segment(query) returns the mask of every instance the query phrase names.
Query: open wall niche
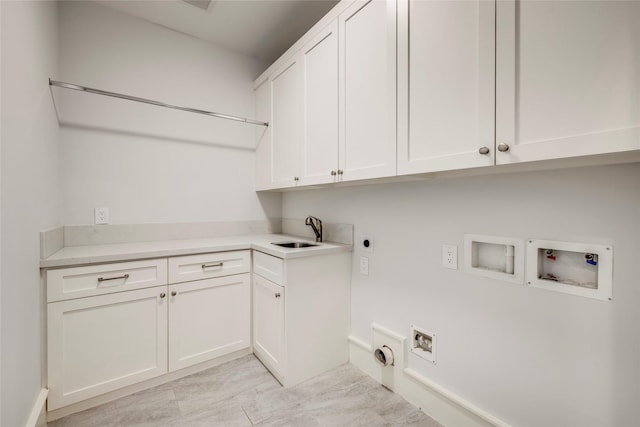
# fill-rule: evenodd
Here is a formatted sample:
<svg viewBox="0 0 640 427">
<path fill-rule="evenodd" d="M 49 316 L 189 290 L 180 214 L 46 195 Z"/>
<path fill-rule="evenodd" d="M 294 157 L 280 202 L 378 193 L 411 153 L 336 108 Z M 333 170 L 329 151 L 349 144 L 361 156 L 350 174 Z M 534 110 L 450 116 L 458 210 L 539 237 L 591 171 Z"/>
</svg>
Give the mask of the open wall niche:
<svg viewBox="0 0 640 427">
<path fill-rule="evenodd" d="M 522 284 L 524 280 L 524 240 L 506 237 L 471 234 L 464 234 L 464 246 L 465 258 L 464 263 L 466 272 L 470 274 L 507 281 L 513 283 Z"/>
<path fill-rule="evenodd" d="M 612 300 L 612 267 L 613 251 L 612 246 L 586 243 L 565 242 L 529 239 L 527 243 L 527 275 L 526 282 L 529 286 L 607 301 Z"/>
</svg>

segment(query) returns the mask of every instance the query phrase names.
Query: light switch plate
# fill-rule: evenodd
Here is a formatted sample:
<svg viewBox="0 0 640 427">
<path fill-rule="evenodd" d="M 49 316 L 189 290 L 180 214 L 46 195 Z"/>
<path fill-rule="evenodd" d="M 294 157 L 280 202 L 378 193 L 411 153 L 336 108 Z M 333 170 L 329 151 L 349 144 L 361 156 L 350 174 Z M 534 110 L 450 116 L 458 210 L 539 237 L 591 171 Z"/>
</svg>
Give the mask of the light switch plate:
<svg viewBox="0 0 640 427">
<path fill-rule="evenodd" d="M 360 273 L 363 275 L 369 275 L 369 258 L 367 257 L 361 256 L 360 259 Z"/>
</svg>

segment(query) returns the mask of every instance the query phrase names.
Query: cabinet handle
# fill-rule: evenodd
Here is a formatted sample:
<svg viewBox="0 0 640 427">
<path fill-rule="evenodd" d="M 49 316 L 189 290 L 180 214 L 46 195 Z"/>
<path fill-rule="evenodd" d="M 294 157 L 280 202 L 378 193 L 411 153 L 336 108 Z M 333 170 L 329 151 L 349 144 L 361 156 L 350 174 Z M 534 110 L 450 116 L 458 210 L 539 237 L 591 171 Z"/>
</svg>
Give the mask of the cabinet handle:
<svg viewBox="0 0 640 427">
<path fill-rule="evenodd" d="M 343 175 L 343 170 L 339 170 L 341 169 L 337 170 L 337 174 L 339 175 Z"/>
<path fill-rule="evenodd" d="M 204 270 L 204 269 L 209 268 L 219 267 L 222 268 L 223 266 L 223 262 L 219 262 L 221 263 L 211 264 L 202 264 L 201 268 Z"/>
<path fill-rule="evenodd" d="M 488 147 L 484 146 L 479 149 L 479 154 L 484 155 L 486 155 L 490 153 L 490 149 Z"/>
<path fill-rule="evenodd" d="M 509 149 L 509 145 L 507 144 L 501 143 L 503 144 L 499 144 L 497 148 L 498 148 L 498 151 L 503 152 L 507 152 Z"/>
<path fill-rule="evenodd" d="M 281 294 L 279 293 L 275 293 L 275 298 L 277 298 L 275 299 L 280 298 Z"/>
<path fill-rule="evenodd" d="M 160 295 L 161 300 L 162 299 L 166 297 L 166 295 L 163 291 Z"/>
<path fill-rule="evenodd" d="M 119 279 L 127 279 L 130 277 L 129 274 L 125 274 L 121 276 L 106 278 L 100 277 L 96 280 L 99 282 L 114 280 Z"/>
<path fill-rule="evenodd" d="M 170 295 L 175 297 L 177 294 L 177 292 L 176 291 L 172 291 L 171 293 L 172 294 Z"/>
<path fill-rule="evenodd" d="M 294 181 L 298 182 L 299 181 L 299 177 L 294 177 Z"/>
<path fill-rule="evenodd" d="M 338 173 L 334 170 L 332 170 L 330 174 L 332 176 L 338 175 L 336 174 Z"/>
</svg>

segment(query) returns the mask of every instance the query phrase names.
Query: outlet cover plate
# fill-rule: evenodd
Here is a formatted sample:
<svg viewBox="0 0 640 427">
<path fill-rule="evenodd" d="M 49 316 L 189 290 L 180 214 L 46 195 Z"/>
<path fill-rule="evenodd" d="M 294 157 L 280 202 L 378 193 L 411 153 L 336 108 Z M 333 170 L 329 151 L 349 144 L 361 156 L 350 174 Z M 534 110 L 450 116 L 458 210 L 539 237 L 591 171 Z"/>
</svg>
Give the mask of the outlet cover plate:
<svg viewBox="0 0 640 427">
<path fill-rule="evenodd" d="M 443 250 L 442 259 L 443 267 L 451 269 L 457 270 L 458 266 L 457 246 L 453 245 L 447 245 L 443 245 Z"/>
<path fill-rule="evenodd" d="M 107 207 L 97 207 L 94 209 L 95 223 L 96 225 L 107 224 L 109 223 L 109 208 Z"/>
</svg>

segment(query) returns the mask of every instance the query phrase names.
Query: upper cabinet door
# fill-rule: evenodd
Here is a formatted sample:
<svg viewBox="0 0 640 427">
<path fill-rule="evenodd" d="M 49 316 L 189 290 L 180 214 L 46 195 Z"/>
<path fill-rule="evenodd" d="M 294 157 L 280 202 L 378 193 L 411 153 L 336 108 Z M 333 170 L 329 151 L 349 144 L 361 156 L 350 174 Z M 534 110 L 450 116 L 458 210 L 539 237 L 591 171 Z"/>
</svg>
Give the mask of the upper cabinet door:
<svg viewBox="0 0 640 427">
<path fill-rule="evenodd" d="M 399 2 L 399 53 L 398 58 L 399 106 L 398 174 L 406 174 L 458 169 L 494 165 L 495 2 L 484 0 L 451 1 L 447 0 L 419 0 Z"/>
<path fill-rule="evenodd" d="M 357 1 L 339 16 L 340 46 L 340 171 L 343 181 L 396 175 L 396 0 L 372 0 L 370 1 Z"/>
<path fill-rule="evenodd" d="M 256 148 L 255 175 L 256 173 L 256 190 L 267 190 L 272 188 L 271 155 L 271 137 L 272 123 L 268 127 L 260 126 L 255 126 Z M 271 123 L 271 85 L 268 79 L 255 90 L 256 114 L 256 119 Z"/>
<path fill-rule="evenodd" d="M 512 1 L 500 0 L 497 6 L 497 85 L 496 126 L 497 164 L 558 158 L 640 149 L 640 1 Z"/>
<path fill-rule="evenodd" d="M 303 105 L 300 57 L 297 55 L 285 63 L 283 67 L 270 79 L 272 110 L 271 129 L 271 160 L 272 184 L 274 188 L 295 186 L 299 182 L 300 160 L 300 148 L 303 135 L 302 109 Z"/>
<path fill-rule="evenodd" d="M 318 34 L 307 44 L 303 47 L 301 57 L 303 73 L 304 107 L 304 136 L 302 150 L 302 169 L 301 184 L 316 184 L 334 182 L 337 176 L 338 162 L 338 119 L 339 115 L 338 102 L 338 26 L 336 20 Z"/>
</svg>

